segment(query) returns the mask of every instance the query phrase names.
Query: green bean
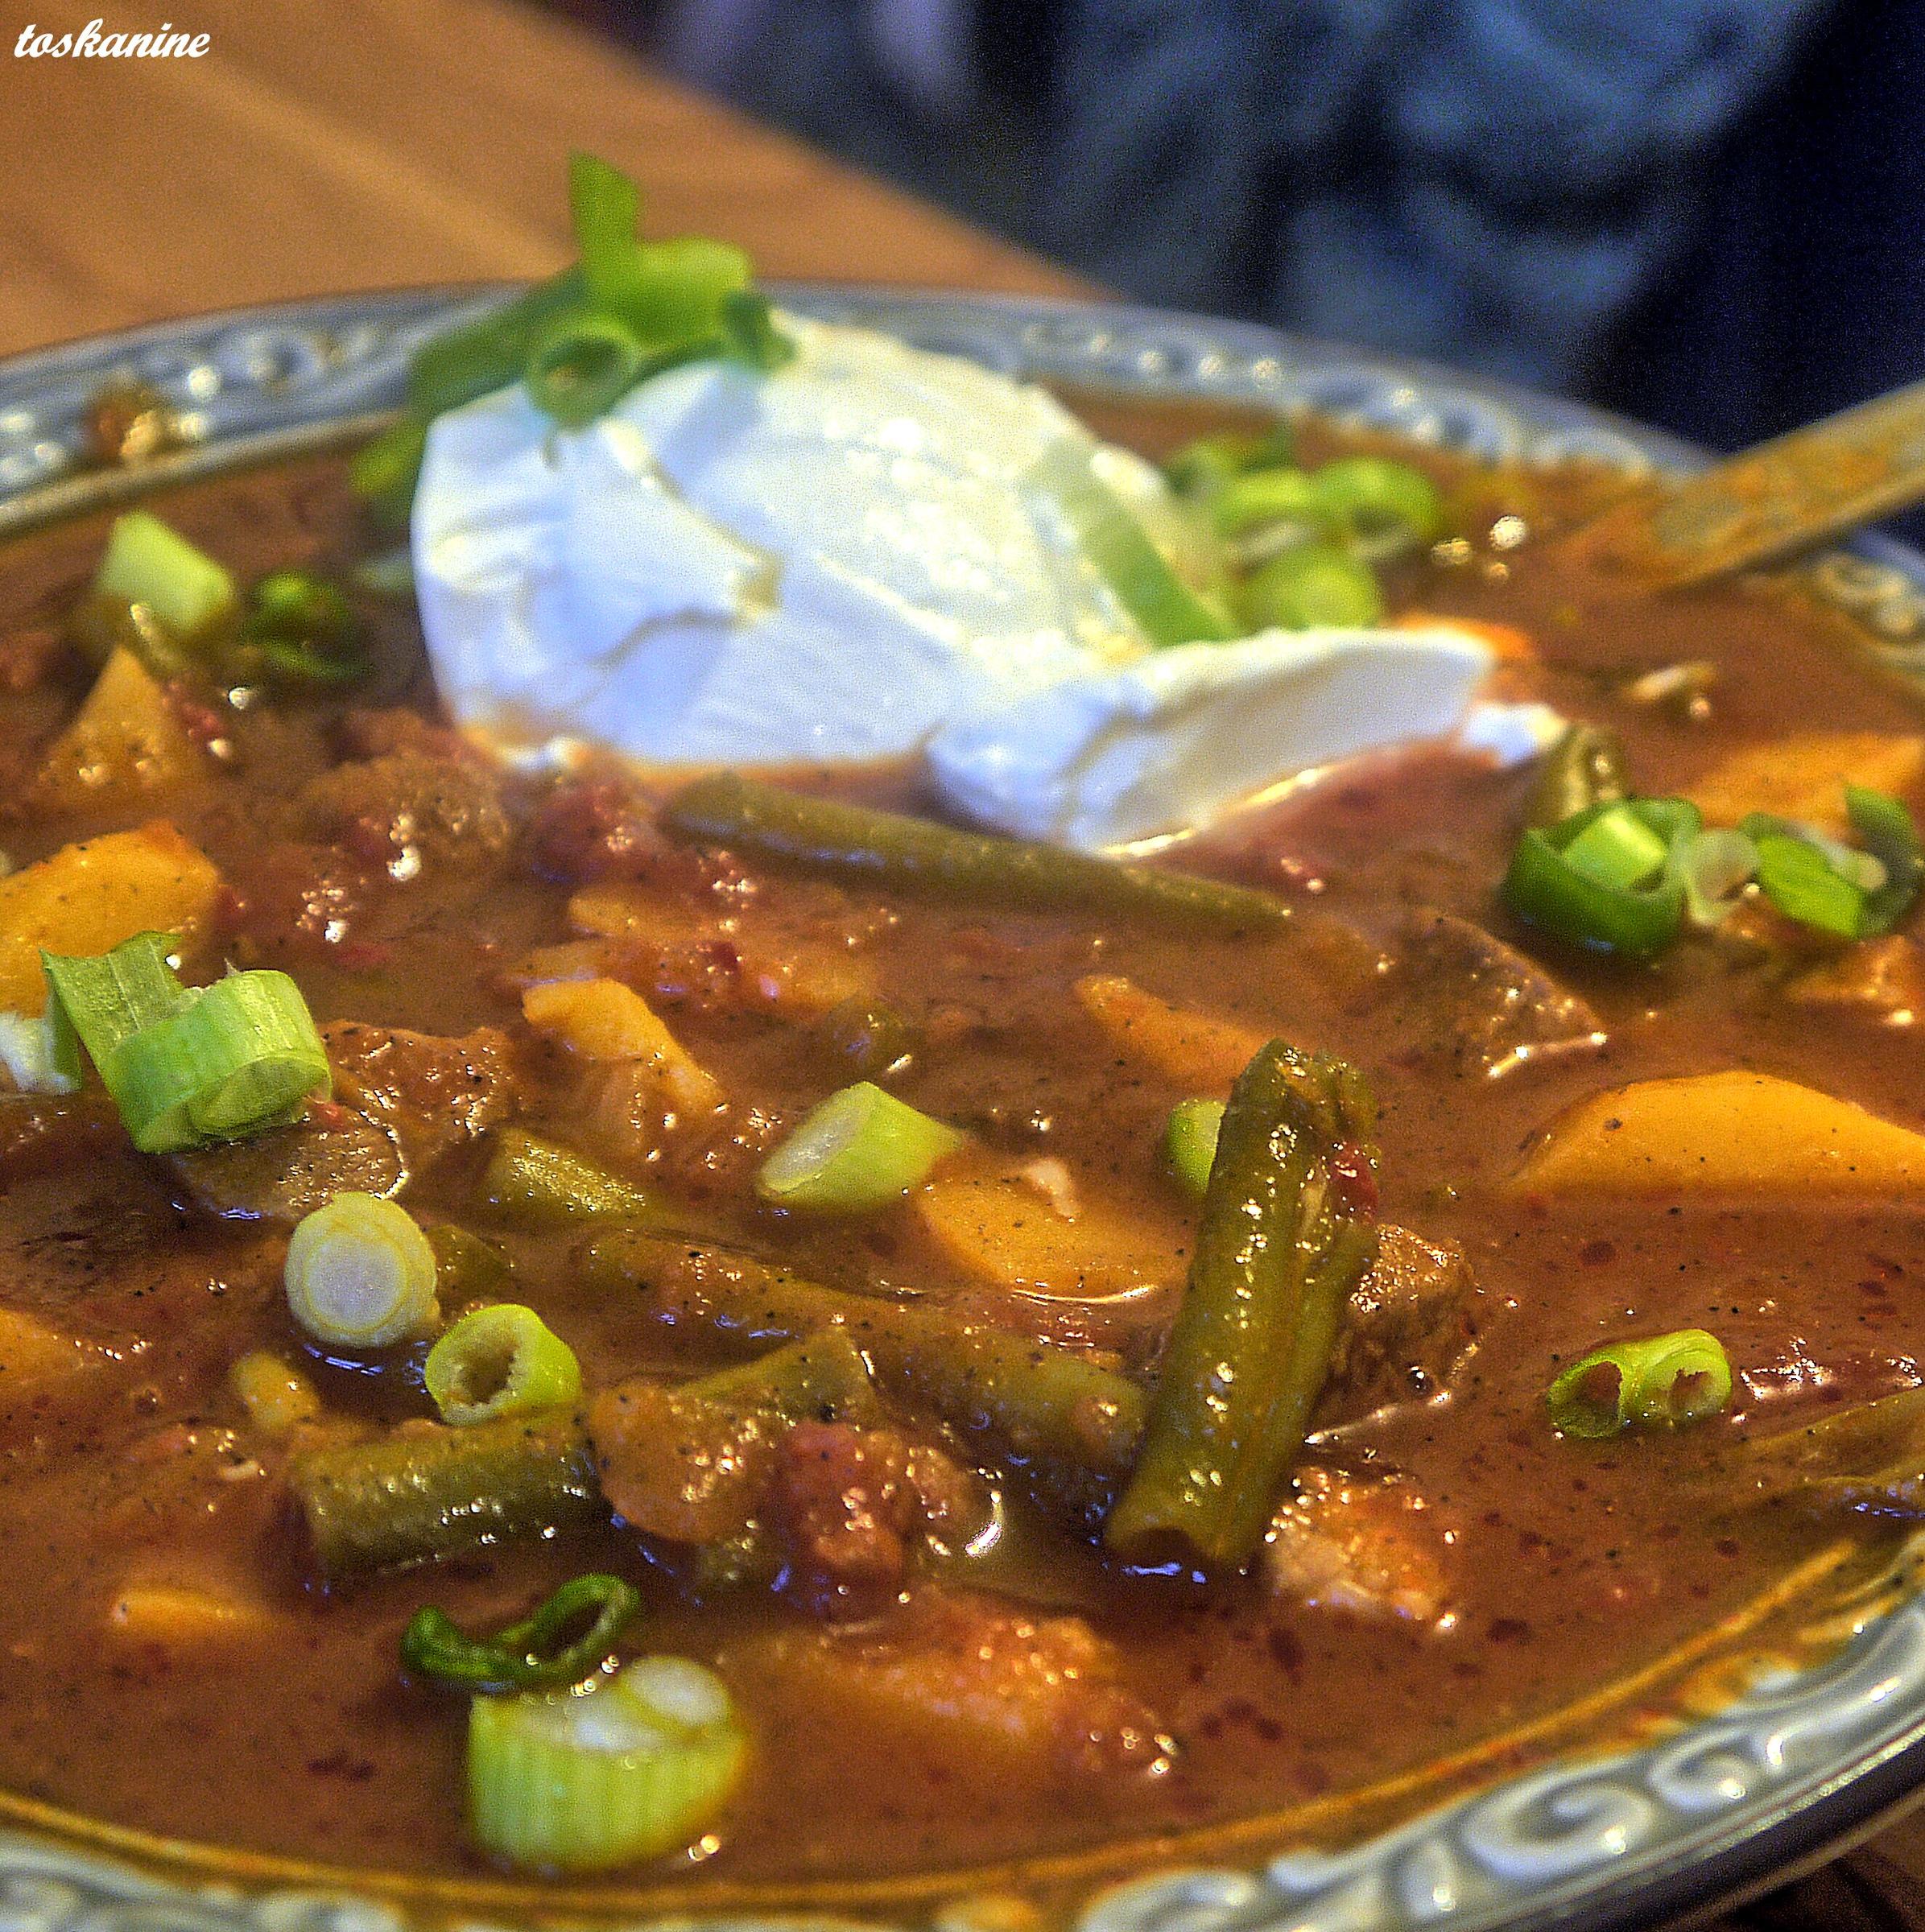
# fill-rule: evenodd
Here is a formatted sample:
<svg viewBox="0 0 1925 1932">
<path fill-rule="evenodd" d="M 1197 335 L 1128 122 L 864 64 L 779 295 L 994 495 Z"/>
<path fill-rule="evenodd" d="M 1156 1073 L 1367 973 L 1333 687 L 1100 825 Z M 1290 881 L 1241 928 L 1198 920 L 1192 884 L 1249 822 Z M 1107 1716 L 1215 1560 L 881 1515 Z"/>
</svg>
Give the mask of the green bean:
<svg viewBox="0 0 1925 1932">
<path fill-rule="evenodd" d="M 582 1252 L 581 1267 L 589 1286 L 605 1290 L 640 1290 L 648 1313 L 662 1323 L 740 1350 L 791 1340 L 832 1325 L 842 1327 L 868 1360 L 882 1392 L 928 1408 L 1025 1475 L 1039 1498 L 1085 1522 L 1099 1517 L 1115 1480 L 1128 1471 L 1143 1427 L 1146 1398 L 1134 1382 L 1068 1350 L 990 1326 L 956 1323 L 940 1309 L 830 1289 L 752 1257 L 631 1228 L 596 1239 Z"/>
<path fill-rule="evenodd" d="M 829 1326 L 754 1360 L 727 1367 L 680 1386 L 675 1393 L 727 1406 L 767 1409 L 787 1421 L 821 1419 L 873 1422 L 880 1419 L 880 1407 L 864 1356 L 842 1327 Z"/>
<path fill-rule="evenodd" d="M 1303 1057 L 1279 1040 L 1261 1049 L 1235 1084 L 1221 1127 L 1186 1296 L 1167 1349 L 1141 1455 L 1105 1532 L 1110 1547 L 1132 1556 L 1158 1558 L 1173 1543 L 1209 1567 L 1240 1566 L 1255 1551 L 1324 1381 L 1343 1310 L 1353 1286 L 1375 1257 L 1376 1232 L 1337 1175 L 1340 1146 L 1361 1147 L 1372 1107 L 1359 1074 L 1339 1061 Z"/>
<path fill-rule="evenodd" d="M 579 266 L 564 270 L 465 325 L 431 339 L 415 351 L 411 365 L 408 399 L 413 412 L 428 419 L 521 379 L 536 338 L 558 316 L 586 305 L 586 283 Z"/>
<path fill-rule="evenodd" d="M 294 1459 L 290 1480 L 318 1577 L 331 1586 L 370 1572 L 603 1522 L 606 1518 L 580 1418 L 568 1411 L 451 1428 L 432 1426 L 397 1431 L 374 1441 L 321 1447 Z"/>
<path fill-rule="evenodd" d="M 1625 756 L 1616 733 L 1605 728 L 1578 722 L 1568 727 L 1543 758 L 1526 802 L 1524 819 L 1528 826 L 1541 828 L 1559 825 L 1581 811 L 1601 804 L 1620 802 L 1628 796 Z"/>
<path fill-rule="evenodd" d="M 940 898 L 1044 911 L 1138 914 L 1168 923 L 1243 931 L 1279 927 L 1289 919 L 1289 909 L 1264 893 L 1142 864 L 1126 863 L 1044 844 L 969 832 L 929 820 L 802 795 L 724 772 L 696 779 L 668 801 L 661 817 L 665 829 L 687 843 L 721 848 L 806 872 L 872 880 L 885 890 L 923 892 Z"/>
<path fill-rule="evenodd" d="M 1811 1424 L 1721 1445 L 1716 1465 L 1703 1474 L 1680 1478 L 1685 1488 L 1702 1493 L 1712 1506 L 1732 1509 L 1771 1505 L 1818 1515 L 1840 1513 L 1925 1521 L 1925 1389 L 1911 1389 L 1832 1413 Z"/>
<path fill-rule="evenodd" d="M 456 1224 L 442 1222 L 423 1229 L 436 1262 L 436 1293 L 444 1312 L 452 1312 L 473 1302 L 507 1299 L 514 1279 L 512 1261 L 495 1245 Z"/>
<path fill-rule="evenodd" d="M 483 1195 L 487 1205 L 511 1226 L 540 1229 L 588 1221 L 648 1218 L 657 1212 L 657 1202 L 645 1189 L 566 1147 L 515 1128 L 500 1131 L 483 1175 Z"/>
</svg>

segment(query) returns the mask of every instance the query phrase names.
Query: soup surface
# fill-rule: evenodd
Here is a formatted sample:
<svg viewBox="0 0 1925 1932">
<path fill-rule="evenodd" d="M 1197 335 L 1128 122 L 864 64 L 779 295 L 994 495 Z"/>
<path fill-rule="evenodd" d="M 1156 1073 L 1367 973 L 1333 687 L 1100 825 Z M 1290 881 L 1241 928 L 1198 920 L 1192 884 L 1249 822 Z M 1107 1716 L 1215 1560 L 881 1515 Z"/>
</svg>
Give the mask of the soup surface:
<svg viewBox="0 0 1925 1932">
<path fill-rule="evenodd" d="M 0 1093 L 0 1785 L 23 1796 L 163 1835 L 412 1873 L 488 1870 L 464 1823 L 467 1696 L 403 1669 L 403 1629 L 428 1604 L 470 1633 L 497 1630 L 585 1571 L 627 1579 L 642 1600 L 618 1648 L 713 1666 L 751 1740 L 740 1786 L 686 1847 L 619 1876 L 881 1876 L 1180 1831 L 1343 1791 L 1501 1735 L 1666 1655 L 1869 1518 L 1751 1506 L 1745 1445 L 1916 1385 L 1917 1199 L 1766 1170 L 1720 1189 L 1513 1179 L 1575 1104 L 1632 1084 L 1742 1068 L 1922 1126 L 1913 939 L 1815 935 L 1757 898 L 1647 963 L 1559 945 L 1499 899 L 1536 773 L 1436 750 L 1339 769 L 1159 861 L 1274 894 L 1293 915 L 1269 931 L 974 903 L 812 874 L 662 829 L 657 793 L 611 770 L 537 778 L 500 770 L 438 722 L 407 601 L 361 597 L 376 669 L 345 694 L 230 704 L 184 680 L 161 692 L 192 756 L 71 735 L 98 671 L 68 639 L 105 533 L 96 522 L 22 540 L 0 557 L 0 839 L 19 886 L 73 843 L 163 822 L 218 877 L 182 936 L 182 976 L 204 984 L 226 963 L 290 974 L 324 1033 L 334 1089 L 300 1124 L 200 1153 L 143 1156 L 92 1074 L 76 1093 Z M 1375 1181 L 1355 1150 L 1349 1211 L 1378 1234 L 1269 1538 L 1252 1563 L 1198 1581 L 1177 1546 L 1104 1554 L 1105 1472 L 1061 1471 L 981 1389 L 960 1396 L 923 1361 L 931 1324 L 1155 1388 L 1205 1211 L 1171 1178 L 1162 1150 L 1173 1106 L 1224 1097 L 1254 1046 L 1274 1036 L 1359 1068 L 1377 1098 Z M 1469 504 L 1473 540 L 1395 581 L 1394 605 L 1510 627 L 1506 691 L 1616 731 L 1639 795 L 1698 796 L 1714 824 L 1861 782 L 1915 792 L 1920 724 L 1907 700 L 1853 659 L 1842 621 L 1778 585 L 1649 597 L 1557 559 L 1542 537 L 1592 498 L 1585 478 L 1509 479 L 1437 472 Z M 344 1190 L 394 1195 L 438 1241 L 440 1319 L 501 1301 L 532 1308 L 579 1360 L 592 1473 L 552 1520 L 438 1532 L 438 1561 L 366 1563 L 316 1546 L 311 1459 L 438 1439 L 420 1345 L 329 1347 L 295 1320 L 283 1285 L 291 1225 Z M 967 1137 L 905 1192 L 860 1212 L 799 1212 L 757 1189 L 762 1164 L 824 1096 L 865 1079 Z M 341 577 L 374 547 L 333 461 L 316 461 L 192 488 L 157 507 L 243 578 L 294 565 Z M 1715 1335 L 1735 1381 L 1709 1419 L 1583 1440 L 1551 1426 L 1547 1386 L 1598 1345 L 1684 1329 Z M 740 1302 L 771 1266 L 834 1290 L 876 1387 L 801 1414 L 700 1398 L 664 1424 L 664 1391 L 814 1328 Z M 635 992 L 667 1028 L 669 1048 L 598 1044 L 580 989 Z M 36 947 L 85 952 L 8 902 L 35 1010 Z M 868 780 L 866 802 L 915 810 L 912 786 Z M 1533 526 L 1515 548 L 1482 540 L 1506 510 Z M 1180 425 L 1106 421 L 1152 448 Z M 1739 1112 L 1723 1142 L 1782 1138 Z M 849 795 L 848 780 L 799 772 L 796 789 Z"/>
</svg>

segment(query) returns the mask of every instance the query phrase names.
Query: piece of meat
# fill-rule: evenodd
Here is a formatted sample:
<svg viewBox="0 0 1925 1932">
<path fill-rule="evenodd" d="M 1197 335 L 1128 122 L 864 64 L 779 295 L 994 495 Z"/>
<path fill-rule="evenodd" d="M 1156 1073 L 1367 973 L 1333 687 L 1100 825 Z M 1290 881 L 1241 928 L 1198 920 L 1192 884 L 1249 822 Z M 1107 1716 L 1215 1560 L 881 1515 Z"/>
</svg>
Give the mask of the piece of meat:
<svg viewBox="0 0 1925 1932">
<path fill-rule="evenodd" d="M 1467 1259 L 1456 1243 L 1431 1241 L 1395 1224 L 1381 1228 L 1378 1258 L 1353 1291 L 1345 1312 L 1316 1419 L 1324 1427 L 1349 1422 L 1390 1403 L 1427 1397 L 1443 1388 L 1476 1344 L 1477 1286 Z"/>
<path fill-rule="evenodd" d="M 344 845 L 358 857 L 386 866 L 391 877 L 403 881 L 423 866 L 484 865 L 507 848 L 514 831 L 502 799 L 502 780 L 490 766 L 473 758 L 436 756 L 411 749 L 337 766 L 309 782 L 300 795 L 300 815 L 311 836 Z"/>
<path fill-rule="evenodd" d="M 494 1027 L 481 1027 L 457 1038 L 351 1022 L 337 1022 L 322 1028 L 339 1102 L 385 1128 L 392 1135 L 411 1170 L 423 1171 L 443 1156 L 512 1116 L 519 1103 L 507 1037 Z"/>
<path fill-rule="evenodd" d="M 620 1517 L 642 1533 L 675 1543 L 721 1544 L 749 1534 L 771 1487 L 780 1422 L 754 1410 L 741 1410 L 642 1379 L 622 1384 L 597 1396 L 588 1411 L 589 1431 L 603 1493 Z"/>
<path fill-rule="evenodd" d="M 221 1218 L 291 1225 L 341 1191 L 359 1191 L 386 1198 L 399 1193 L 410 1175 L 399 1141 L 390 1129 L 349 1108 L 330 1106 L 312 1109 L 303 1121 L 238 1141 L 179 1153 L 166 1158 L 192 1205 Z"/>
<path fill-rule="evenodd" d="M 1798 1005 L 1822 1009 L 1877 1025 L 1909 1027 L 1925 1010 L 1925 960 L 1916 941 L 1902 933 L 1894 933 L 1854 943 L 1839 954 L 1800 971 L 1784 983 L 1783 997 Z"/>
<path fill-rule="evenodd" d="M 648 882 L 671 886 L 699 886 L 711 882 L 717 870 L 710 856 L 670 840 L 659 829 L 655 803 L 631 782 L 615 774 L 597 774 L 562 780 L 536 808 L 528 827 L 528 848 L 535 868 L 545 875 L 576 885 L 600 881 Z"/>
<path fill-rule="evenodd" d="M 986 1596 L 923 1589 L 915 1593 L 882 1626 L 869 1631 L 788 1633 L 766 1642 L 761 1659 L 772 1674 L 818 1705 L 837 1709 L 849 1724 L 896 1735 L 916 1751 L 1027 1785 L 1063 1792 L 1095 1778 L 1162 1775 L 1174 1749 L 1149 1707 L 1122 1682 L 1120 1655 L 1080 1616 L 1037 1616 L 1006 1608 Z"/>
<path fill-rule="evenodd" d="M 1452 1622 L 1444 1525 L 1427 1498 L 1402 1474 L 1354 1474 L 1319 1465 L 1300 1468 L 1274 1521 L 1262 1555 L 1263 1575 L 1274 1597 L 1304 1608 L 1400 1620 L 1444 1629 Z"/>
<path fill-rule="evenodd" d="M 1402 1021 L 1416 1032 L 1419 1055 L 1485 1077 L 1501 1077 L 1547 1056 L 1597 1051 L 1607 1038 L 1600 1018 L 1588 1003 L 1560 984 L 1530 958 L 1472 922 L 1432 909 L 1415 913 L 1402 935 L 1398 966 L 1391 978 Z"/>
<path fill-rule="evenodd" d="M 789 1555 L 788 1590 L 818 1614 L 838 1619 L 871 1616 L 896 1593 L 903 1581 L 911 1538 L 920 1514 L 920 1498 L 911 1477 L 907 1443 L 892 1430 L 859 1430 L 845 1424 L 803 1421 L 789 1430 L 779 1448 L 772 1501 L 775 1518 Z"/>
</svg>

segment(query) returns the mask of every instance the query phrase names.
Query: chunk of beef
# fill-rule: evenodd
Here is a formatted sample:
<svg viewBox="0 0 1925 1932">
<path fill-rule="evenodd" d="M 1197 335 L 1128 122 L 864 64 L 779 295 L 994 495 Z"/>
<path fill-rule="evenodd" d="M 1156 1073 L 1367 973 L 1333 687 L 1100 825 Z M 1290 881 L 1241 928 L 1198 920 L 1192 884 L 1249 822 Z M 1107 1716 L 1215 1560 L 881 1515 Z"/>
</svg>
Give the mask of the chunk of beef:
<svg viewBox="0 0 1925 1932">
<path fill-rule="evenodd" d="M 361 1191 L 386 1199 L 399 1192 L 409 1178 L 409 1169 L 393 1130 L 352 1108 L 330 1104 L 314 1108 L 303 1121 L 238 1141 L 181 1152 L 167 1158 L 191 1203 L 219 1218 L 291 1225 L 341 1191 Z"/>
<path fill-rule="evenodd" d="M 1392 976 L 1402 1022 L 1416 1030 L 1420 1053 L 1487 1077 L 1499 1077 L 1547 1055 L 1595 1051 L 1606 1041 L 1601 1020 L 1589 1004 L 1554 979 L 1533 960 L 1473 923 L 1436 910 L 1415 913 L 1402 935 L 1399 965 Z"/>
<path fill-rule="evenodd" d="M 907 1443 L 892 1430 L 859 1430 L 846 1425 L 804 1421 L 789 1430 L 782 1443 L 774 1490 L 773 1506 L 790 1556 L 789 1588 L 819 1614 L 841 1618 L 871 1615 L 894 1595 L 901 1585 L 921 1506 L 910 1469 Z"/>
<path fill-rule="evenodd" d="M 513 836 L 499 777 L 492 766 L 469 756 L 437 756 L 409 749 L 364 761 L 342 763 L 309 782 L 300 796 L 300 815 L 310 836 L 344 845 L 359 858 L 386 866 L 393 877 L 404 879 L 421 866 L 483 865 L 505 850 Z"/>
<path fill-rule="evenodd" d="M 1443 1387 L 1476 1344 L 1477 1286 L 1467 1259 L 1456 1243 L 1434 1243 L 1398 1226 L 1386 1224 L 1381 1231 L 1378 1259 L 1355 1289 L 1345 1312 L 1318 1415 L 1320 1425 L 1330 1426 L 1351 1421 L 1388 1404 L 1430 1396 Z"/>
<path fill-rule="evenodd" d="M 485 1026 L 457 1038 L 343 1021 L 323 1028 L 338 1101 L 382 1126 L 393 1137 L 411 1170 L 423 1170 L 456 1147 L 472 1140 L 514 1113 L 519 1099 L 506 1034 Z"/>
<path fill-rule="evenodd" d="M 1264 1576 L 1276 1598 L 1303 1607 L 1438 1627 L 1450 1616 L 1445 1530 L 1427 1500 L 1402 1473 L 1357 1475 L 1314 1464 L 1299 1469 L 1275 1518 L 1262 1555 Z"/>
<path fill-rule="evenodd" d="M 1894 933 L 1854 943 L 1836 956 L 1803 969 L 1785 982 L 1782 995 L 1795 1005 L 1825 1009 L 1875 1025 L 1908 1026 L 1925 1013 L 1925 959 L 1917 942 L 1905 934 Z"/>
</svg>

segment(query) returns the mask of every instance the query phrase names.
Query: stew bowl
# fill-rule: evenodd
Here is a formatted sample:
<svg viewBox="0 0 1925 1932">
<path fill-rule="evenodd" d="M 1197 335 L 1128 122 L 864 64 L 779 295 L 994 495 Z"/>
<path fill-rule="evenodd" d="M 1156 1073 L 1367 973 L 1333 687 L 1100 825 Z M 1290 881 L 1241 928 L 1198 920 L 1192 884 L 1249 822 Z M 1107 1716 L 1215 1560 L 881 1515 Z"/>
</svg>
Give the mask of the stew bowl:
<svg viewBox="0 0 1925 1932">
<path fill-rule="evenodd" d="M 1364 1791 L 1204 1831 L 1002 1867 L 775 1889 L 704 1882 L 609 1893 L 362 1872 L 151 1839 L 0 1792 L 0 1920 L 30 1932 L 386 1932 L 432 1923 L 666 1922 L 744 1927 L 836 1921 L 1013 1932 L 1055 1923 L 1097 1932 L 1356 1932 L 1365 1928 L 1631 1927 L 1757 1888 L 1879 1820 L 1925 1775 L 1925 1598 L 1915 1586 L 1924 1545 L 1843 1594 L 1814 1575 L 1795 1575 L 1743 1620 L 1524 1731 Z M 399 398 L 412 345 L 501 291 L 463 289 L 335 299 L 169 324 L 20 357 L 0 367 L 0 537 L 200 475 L 344 445 L 373 428 Z M 1302 412 L 1527 469 L 1584 460 L 1635 475 L 1701 462 L 1679 443 L 1577 406 L 1239 325 L 1134 308 L 816 287 L 779 291 L 787 305 L 822 319 L 864 324 L 1022 377 L 1125 402 L 1185 402 Z M 1864 648 L 1900 675 L 1925 683 L 1925 558 L 1870 536 L 1807 567 L 1812 588 L 1855 618 Z M 89 469 L 85 412 L 104 382 L 131 378 L 159 389 L 179 415 L 185 446 L 136 469 Z"/>
</svg>

